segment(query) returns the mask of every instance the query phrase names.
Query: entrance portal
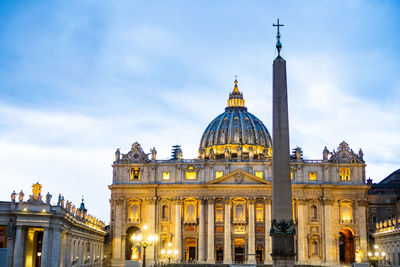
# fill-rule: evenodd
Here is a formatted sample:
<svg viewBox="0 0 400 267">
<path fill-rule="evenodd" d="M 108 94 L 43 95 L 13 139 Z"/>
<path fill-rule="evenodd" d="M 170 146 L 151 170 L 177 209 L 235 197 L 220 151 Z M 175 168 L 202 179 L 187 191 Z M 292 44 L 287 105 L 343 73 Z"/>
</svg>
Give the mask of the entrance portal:
<svg viewBox="0 0 400 267">
<path fill-rule="evenodd" d="M 234 260 L 235 264 L 243 264 L 245 260 L 245 239 L 243 238 L 235 238 L 234 243 Z"/>
<path fill-rule="evenodd" d="M 125 259 L 128 260 L 141 260 L 141 247 L 137 246 L 133 246 L 132 236 L 135 234 L 137 235 L 140 234 L 140 230 L 138 227 L 134 226 L 131 227 L 126 230 L 125 251 Z"/>
<path fill-rule="evenodd" d="M 186 238 L 185 241 L 185 252 L 186 258 L 185 256 L 186 261 L 191 262 L 195 260 L 196 260 L 196 239 L 194 238 Z"/>
<path fill-rule="evenodd" d="M 340 230 L 339 235 L 339 248 L 340 262 L 347 263 L 353 263 L 355 260 L 355 256 L 354 235 L 352 230 L 348 228 L 344 228 Z"/>
<path fill-rule="evenodd" d="M 216 263 L 222 263 L 223 261 L 224 251 L 223 253 L 223 248 L 224 247 L 220 246 L 216 248 Z"/>
</svg>

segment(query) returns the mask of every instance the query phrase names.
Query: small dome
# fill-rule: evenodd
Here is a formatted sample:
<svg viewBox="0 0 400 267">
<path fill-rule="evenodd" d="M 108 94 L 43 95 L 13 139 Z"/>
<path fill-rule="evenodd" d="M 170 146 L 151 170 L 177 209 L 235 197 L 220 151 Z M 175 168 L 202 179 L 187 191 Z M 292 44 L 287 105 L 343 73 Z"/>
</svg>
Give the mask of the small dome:
<svg viewBox="0 0 400 267">
<path fill-rule="evenodd" d="M 207 127 L 201 139 L 199 151 L 200 157 L 204 159 L 209 158 L 247 158 L 251 159 L 256 158 L 270 157 L 272 154 L 272 144 L 271 137 L 267 129 L 259 119 L 248 111 L 244 104 L 243 94 L 239 91 L 236 79 L 233 91 L 230 94 L 225 112 L 217 116 Z"/>
</svg>

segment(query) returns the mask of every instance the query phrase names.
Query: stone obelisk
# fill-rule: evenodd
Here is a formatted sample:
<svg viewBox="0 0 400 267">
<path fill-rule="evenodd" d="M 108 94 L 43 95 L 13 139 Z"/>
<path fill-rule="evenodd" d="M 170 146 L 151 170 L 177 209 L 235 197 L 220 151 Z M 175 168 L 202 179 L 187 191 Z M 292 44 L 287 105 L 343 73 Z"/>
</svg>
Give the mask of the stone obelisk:
<svg viewBox="0 0 400 267">
<path fill-rule="evenodd" d="M 280 36 L 279 27 L 284 25 L 279 24 L 279 18 L 278 23 L 272 25 L 278 27 L 276 48 L 279 53 L 273 63 L 273 149 L 272 166 L 273 170 L 272 191 L 272 217 L 270 234 L 272 238 L 272 254 L 273 266 L 294 266 L 294 238 L 295 230 L 293 221 L 291 181 L 290 172 L 289 132 L 288 115 L 287 84 L 286 71 L 286 61 L 281 57 L 280 52 L 282 45 L 280 41 Z"/>
</svg>

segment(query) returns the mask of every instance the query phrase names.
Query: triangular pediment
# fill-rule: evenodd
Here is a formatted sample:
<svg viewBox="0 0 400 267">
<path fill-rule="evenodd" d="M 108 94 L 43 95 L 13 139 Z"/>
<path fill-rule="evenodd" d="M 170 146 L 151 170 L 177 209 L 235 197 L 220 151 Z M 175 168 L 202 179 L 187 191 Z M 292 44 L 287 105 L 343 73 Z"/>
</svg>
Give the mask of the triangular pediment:
<svg viewBox="0 0 400 267">
<path fill-rule="evenodd" d="M 234 171 L 233 171 L 218 178 L 208 182 L 207 184 L 243 184 L 247 185 L 258 184 L 272 184 L 268 181 L 260 178 L 243 170 L 239 169 L 238 169 Z"/>
</svg>

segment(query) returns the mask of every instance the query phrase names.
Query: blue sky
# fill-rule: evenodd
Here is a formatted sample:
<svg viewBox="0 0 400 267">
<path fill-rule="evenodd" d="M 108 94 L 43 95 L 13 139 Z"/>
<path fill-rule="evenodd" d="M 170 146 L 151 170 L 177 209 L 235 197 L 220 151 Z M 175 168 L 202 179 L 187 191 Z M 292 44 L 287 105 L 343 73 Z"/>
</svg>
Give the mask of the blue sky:
<svg viewBox="0 0 400 267">
<path fill-rule="evenodd" d="M 60 193 L 77 205 L 84 194 L 88 211 L 108 222 L 109 192 L 107 187 L 111 182 L 111 166 L 117 146 L 125 154 L 133 142 L 138 141 L 147 152 L 155 145 L 160 159 L 169 158 L 172 144 L 181 144 L 185 158 L 195 158 L 202 133 L 210 121 L 223 111 L 236 73 L 249 111 L 259 117 L 271 130 L 271 65 L 276 53 L 274 48 L 276 29 L 271 26 L 278 16 L 284 25 L 282 29 L 283 55 L 287 61 L 291 147 L 301 146 L 307 159 L 321 159 L 324 146 L 331 150 L 344 140 L 356 151 L 363 148 L 367 165 L 367 176 L 379 181 L 400 167 L 400 52 L 400 5 L 397 1 L 124 1 L 1 1 L 0 6 L 0 173 L 3 186 L 0 199 L 8 200 L 12 190 L 30 192 L 30 185 L 37 181 L 55 197 Z"/>
</svg>

